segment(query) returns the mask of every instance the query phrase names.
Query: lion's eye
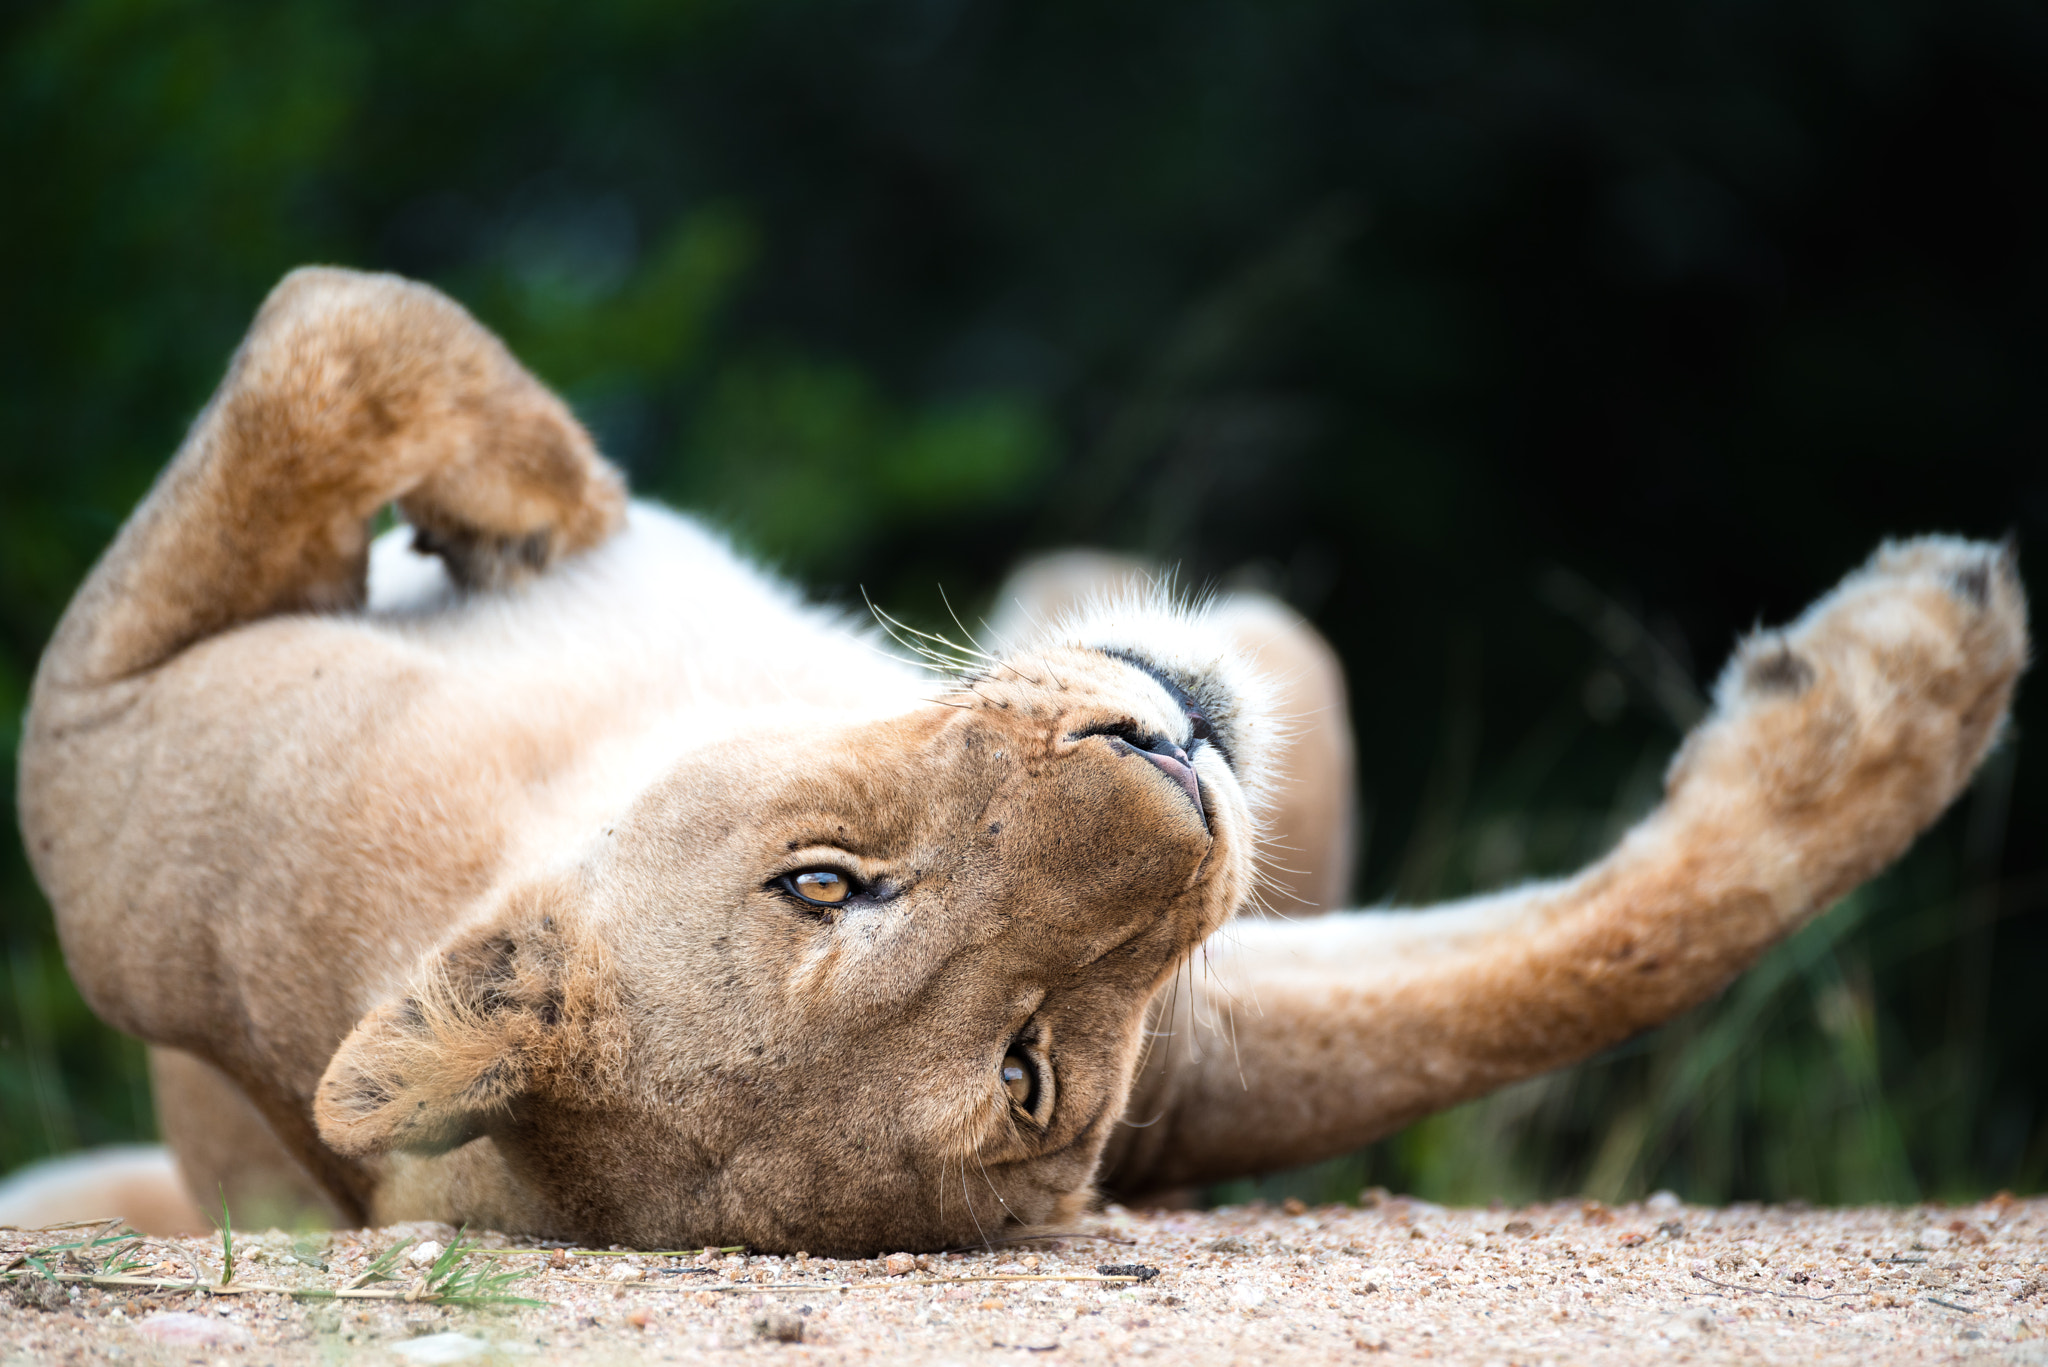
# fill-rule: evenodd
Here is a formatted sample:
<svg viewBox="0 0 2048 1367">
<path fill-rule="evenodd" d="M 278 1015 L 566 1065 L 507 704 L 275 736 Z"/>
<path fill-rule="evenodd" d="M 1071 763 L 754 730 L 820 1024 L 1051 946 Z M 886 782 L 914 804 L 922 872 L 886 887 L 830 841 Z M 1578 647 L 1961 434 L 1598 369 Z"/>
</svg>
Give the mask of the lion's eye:
<svg viewBox="0 0 2048 1367">
<path fill-rule="evenodd" d="M 1006 1055 L 1001 1068 L 1001 1075 L 1005 1088 L 1013 1100 L 1021 1106 L 1027 1107 L 1032 1086 L 1029 1066 L 1015 1054 Z"/>
<path fill-rule="evenodd" d="M 852 880 L 842 872 L 830 869 L 811 869 L 785 877 L 785 883 L 794 894 L 805 901 L 826 905 L 835 905 L 845 902 L 855 890 Z"/>
<path fill-rule="evenodd" d="M 1012 1051 L 1003 1058 L 999 1074 L 1006 1092 L 1015 1104 L 1028 1113 L 1036 1113 L 1039 1087 L 1036 1066 L 1027 1055 Z"/>
</svg>

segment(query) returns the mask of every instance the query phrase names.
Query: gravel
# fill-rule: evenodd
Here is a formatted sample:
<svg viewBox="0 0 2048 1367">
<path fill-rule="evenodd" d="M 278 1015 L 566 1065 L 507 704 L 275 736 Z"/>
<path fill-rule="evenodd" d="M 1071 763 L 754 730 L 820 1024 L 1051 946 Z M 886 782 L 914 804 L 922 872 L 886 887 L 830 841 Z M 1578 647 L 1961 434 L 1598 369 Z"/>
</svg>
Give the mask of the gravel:
<svg viewBox="0 0 2048 1367">
<path fill-rule="evenodd" d="M 2048 1198 L 1897 1208 L 1696 1207 L 1663 1195 L 1625 1208 L 1566 1202 L 1515 1209 L 1456 1209 L 1386 1197 L 1369 1207 L 1227 1207 L 1205 1212 L 1106 1210 L 1082 1223 L 1088 1237 L 886 1262 L 732 1255 L 567 1257 L 555 1268 L 546 1250 L 510 1252 L 501 1263 L 535 1270 L 520 1290 L 548 1305 L 476 1311 L 397 1302 L 334 1302 L 67 1287 L 60 1298 L 0 1297 L 0 1361 L 190 1364 L 770 1361 L 793 1364 L 1108 1363 L 1559 1363 L 1727 1362 L 2048 1364 Z M 237 1233 L 239 1277 L 250 1284 L 336 1286 L 404 1237 L 450 1242 L 447 1226 L 416 1225 L 310 1236 Z M 217 1244 L 152 1242 L 160 1278 L 219 1273 Z M 0 1261 L 63 1236 L 0 1232 Z M 1104 1282 L 1100 1267 L 1158 1269 L 1142 1281 Z"/>
</svg>

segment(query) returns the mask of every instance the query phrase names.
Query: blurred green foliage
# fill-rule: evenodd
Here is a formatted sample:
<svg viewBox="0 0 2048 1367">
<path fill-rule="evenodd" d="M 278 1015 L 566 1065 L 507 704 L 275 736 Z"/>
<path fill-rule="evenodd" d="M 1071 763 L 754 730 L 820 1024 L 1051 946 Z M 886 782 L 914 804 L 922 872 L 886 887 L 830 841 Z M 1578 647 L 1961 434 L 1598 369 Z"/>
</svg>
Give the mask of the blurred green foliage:
<svg viewBox="0 0 2048 1367">
<path fill-rule="evenodd" d="M 1280 592 L 1323 628 L 1351 668 L 1367 822 L 1359 897 L 1426 900 L 1574 867 L 1644 809 L 1708 672 L 1750 622 L 1787 616 L 1889 534 L 1935 528 L 2030 537 L 2047 520 L 2048 306 L 2047 14 L 2011 0 L 1726 0 L 1690 6 L 1393 0 L 1022 5 L 991 0 L 583 0 L 583 4 L 289 0 L 28 0 L 0 14 L 0 321 L 0 748 L 9 764 L 32 665 L 72 588 L 175 445 L 268 286 L 306 260 L 402 270 L 454 292 L 567 397 L 644 491 L 701 509 L 827 596 L 943 623 L 946 595 L 970 621 L 1018 554 L 1080 541 L 1139 551 L 1196 584 L 1253 583 Z M 1691 1197 L 1907 1198 L 2048 1185 L 2046 786 L 2026 762 L 2030 689 L 2015 745 L 1901 867 L 1839 906 L 1710 1005 L 1607 1056 L 1429 1120 L 1349 1160 L 1231 1190 L 1348 1195 L 1368 1180 L 1466 1200 L 1673 1187 Z M 0 850 L 0 1165 L 149 1130 L 139 1049 L 96 1026 L 70 987 L 19 847 Z"/>
</svg>

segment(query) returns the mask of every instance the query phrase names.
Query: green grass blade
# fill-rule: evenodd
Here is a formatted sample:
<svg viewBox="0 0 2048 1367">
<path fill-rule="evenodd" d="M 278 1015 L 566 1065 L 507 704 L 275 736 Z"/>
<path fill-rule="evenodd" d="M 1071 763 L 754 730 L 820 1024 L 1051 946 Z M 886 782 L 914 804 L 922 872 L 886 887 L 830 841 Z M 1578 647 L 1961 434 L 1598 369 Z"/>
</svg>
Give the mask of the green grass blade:
<svg viewBox="0 0 2048 1367">
<path fill-rule="evenodd" d="M 235 1277 L 234 1246 L 230 1214 L 223 1188 L 217 1187 L 220 1199 L 221 1230 L 223 1262 L 222 1286 L 232 1283 Z"/>
<path fill-rule="evenodd" d="M 364 1272 L 351 1282 L 349 1289 L 358 1289 L 379 1281 L 397 1279 L 398 1274 L 393 1271 L 399 1258 L 417 1241 L 412 1238 L 407 1238 L 375 1259 Z"/>
</svg>

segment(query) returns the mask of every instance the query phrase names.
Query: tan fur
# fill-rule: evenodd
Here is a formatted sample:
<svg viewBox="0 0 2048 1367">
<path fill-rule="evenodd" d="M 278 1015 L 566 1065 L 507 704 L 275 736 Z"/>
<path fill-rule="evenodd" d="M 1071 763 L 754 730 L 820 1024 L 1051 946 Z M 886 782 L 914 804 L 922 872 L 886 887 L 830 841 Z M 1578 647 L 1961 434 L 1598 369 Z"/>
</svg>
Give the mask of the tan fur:
<svg viewBox="0 0 2048 1367">
<path fill-rule="evenodd" d="M 1751 645 L 1673 769 L 1668 802 L 1606 862 L 1570 883 L 1404 920 L 1243 921 L 1204 951 L 1213 979 L 1176 974 L 1255 892 L 1262 841 L 1323 901 L 1349 866 L 1349 749 L 1335 660 L 1308 628 L 1249 598 L 1191 614 L 1147 597 L 1103 593 L 953 680 L 887 662 L 858 630 L 801 605 L 684 520 L 634 504 L 566 411 L 449 300 L 405 281 L 317 269 L 290 276 L 265 305 L 212 405 L 67 611 L 37 677 L 21 755 L 23 828 L 81 990 L 109 1022 L 202 1064 L 158 1063 L 170 1139 L 202 1192 L 248 1161 L 351 1220 L 433 1217 L 600 1242 L 849 1252 L 948 1245 L 1074 1212 L 1100 1177 L 1130 1190 L 1321 1157 L 1475 1091 L 1584 1054 L 1709 994 L 1777 937 L 1892 857 L 1953 797 L 1996 736 L 2026 651 L 2024 607 L 2009 559 L 1992 548 L 1928 541 L 1890 552 L 1787 634 Z M 820 864 L 845 870 L 871 892 L 831 912 L 796 903 L 777 879 Z M 223 1080 L 251 1102 L 270 1138 L 194 1118 Z M 1013 1049 L 1043 1064 L 1041 1114 L 1020 1113 L 997 1072 Z M 366 537 L 367 516 L 394 499 L 438 564 Z M 1207 1040 L 1234 993 L 1233 1051 Z M 1143 1060 L 1147 1022 L 1177 1033 Z"/>
</svg>

